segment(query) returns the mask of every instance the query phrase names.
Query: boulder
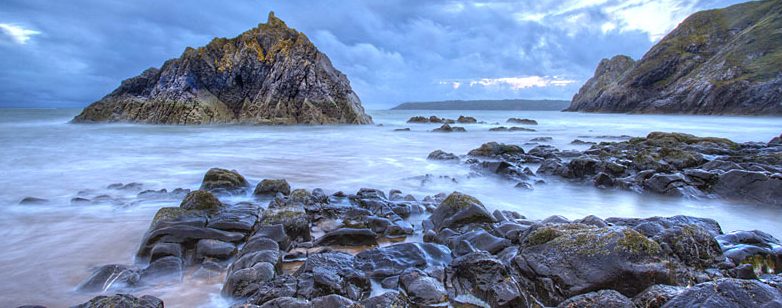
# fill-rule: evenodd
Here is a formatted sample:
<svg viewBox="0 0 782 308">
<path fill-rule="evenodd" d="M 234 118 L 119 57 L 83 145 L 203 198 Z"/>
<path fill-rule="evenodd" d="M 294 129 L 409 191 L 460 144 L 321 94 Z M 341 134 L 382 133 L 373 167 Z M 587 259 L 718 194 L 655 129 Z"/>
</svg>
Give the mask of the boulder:
<svg viewBox="0 0 782 308">
<path fill-rule="evenodd" d="M 443 267 L 448 265 L 451 261 L 451 252 L 449 248 L 442 245 L 430 243 L 402 243 L 363 251 L 355 255 L 355 267 L 367 273 L 372 278 L 383 279 L 392 276 L 400 275 L 405 269 L 415 268 L 423 270 L 433 267 Z"/>
<path fill-rule="evenodd" d="M 390 291 L 384 293 L 380 295 L 374 296 L 361 301 L 360 304 L 366 308 L 370 308 L 403 307 L 410 307 L 410 303 L 406 296 L 403 293 L 395 291 Z"/>
<path fill-rule="evenodd" d="M 294 275 L 298 280 L 298 295 L 305 298 L 313 298 L 326 295 L 335 294 L 346 297 L 352 300 L 361 300 L 367 298 L 371 290 L 371 284 L 369 279 L 364 272 L 359 270 L 354 267 L 354 257 L 349 254 L 338 252 L 323 252 L 309 256 L 302 266 L 300 267 Z"/>
<path fill-rule="evenodd" d="M 474 149 L 467 153 L 471 156 L 480 156 L 489 157 L 505 155 L 513 155 L 524 154 L 524 150 L 520 147 L 515 145 L 508 145 L 495 142 L 491 142 L 483 144 L 478 148 Z"/>
<path fill-rule="evenodd" d="M 462 127 L 453 126 L 453 127 L 448 124 L 443 124 L 442 126 L 431 131 L 434 132 L 441 132 L 445 133 L 456 132 L 466 132 L 466 129 Z"/>
<path fill-rule="evenodd" d="M 378 244 L 377 239 L 377 235 L 371 230 L 367 229 L 345 228 L 340 228 L 338 229 L 327 233 L 321 237 L 315 240 L 313 244 L 316 246 L 375 246 Z"/>
<path fill-rule="evenodd" d="M 201 187 L 198 189 L 216 193 L 241 194 L 245 192 L 249 185 L 245 178 L 236 171 L 218 168 L 210 168 L 204 176 Z"/>
<path fill-rule="evenodd" d="M 278 193 L 282 193 L 284 195 L 290 195 L 290 186 L 285 179 L 264 179 L 257 185 L 254 191 L 254 195 L 259 196 L 265 196 L 263 195 L 273 196 Z"/>
<path fill-rule="evenodd" d="M 455 296 L 474 296 L 480 299 L 492 307 L 529 307 L 536 302 L 520 288 L 510 271 L 502 262 L 486 252 L 473 252 L 455 259 L 446 270 L 446 288 Z"/>
<path fill-rule="evenodd" d="M 187 210 L 203 210 L 212 211 L 219 210 L 223 206 L 221 202 L 211 193 L 207 191 L 203 190 L 197 190 L 189 193 L 187 195 L 180 204 L 180 208 Z"/>
<path fill-rule="evenodd" d="M 510 123 L 516 124 L 533 125 L 538 125 L 538 122 L 534 120 L 530 119 L 514 118 L 510 118 L 505 122 Z"/>
<path fill-rule="evenodd" d="M 592 292 L 572 297 L 559 304 L 557 308 L 579 308 L 592 307 L 596 308 L 600 307 L 623 308 L 637 308 L 632 301 L 617 291 L 611 290 L 599 290 L 601 291 Z"/>
<path fill-rule="evenodd" d="M 118 308 L 122 307 L 145 308 L 163 308 L 164 304 L 161 299 L 148 295 L 137 297 L 127 294 L 115 294 L 117 295 L 105 296 L 97 296 L 82 304 L 73 307 L 76 308 Z"/>
<path fill-rule="evenodd" d="M 756 230 L 751 231 L 737 231 L 722 235 L 718 235 L 716 238 L 725 256 L 729 258 L 735 264 L 750 264 L 757 275 L 768 273 L 782 273 L 782 245 L 779 240 L 764 232 Z"/>
<path fill-rule="evenodd" d="M 423 272 L 417 269 L 412 269 L 404 272 L 399 278 L 401 288 L 406 294 L 409 300 L 414 304 L 421 306 L 435 306 L 447 304 L 448 294 L 441 281 L 434 278 L 430 277 Z"/>
<path fill-rule="evenodd" d="M 473 124 L 477 123 L 477 119 L 473 118 L 475 117 L 468 116 L 464 116 L 460 115 L 456 121 L 457 123 L 468 124 Z"/>
<path fill-rule="evenodd" d="M 768 285 L 758 280 L 744 280 L 729 278 L 725 278 L 714 281 L 705 282 L 686 289 L 666 303 L 663 307 L 669 308 L 702 307 L 776 307 L 782 306 L 782 290 Z"/>
<path fill-rule="evenodd" d="M 653 284 L 673 283 L 674 277 L 662 249 L 659 244 L 640 233 L 627 227 L 598 227 L 579 224 L 556 224 L 554 225 L 534 225 L 527 232 L 522 241 L 522 251 L 513 261 L 524 279 L 524 284 L 546 305 L 556 305 L 568 298 L 578 295 L 604 289 L 613 289 L 631 298 Z"/>
<path fill-rule="evenodd" d="M 609 218 L 605 221 L 618 226 L 628 226 L 659 243 L 663 249 L 664 253 L 669 254 L 688 266 L 699 268 L 706 268 L 723 260 L 722 252 L 714 236 L 722 233 L 719 224 L 712 219 L 700 218 L 679 215 L 671 217 L 654 217 L 642 219 L 622 218 Z"/>
<path fill-rule="evenodd" d="M 632 302 L 639 308 L 660 308 L 667 302 L 681 293 L 687 288 L 684 287 L 658 284 L 660 285 L 654 285 L 648 288 L 634 297 Z"/>
<path fill-rule="evenodd" d="M 262 217 L 260 220 L 260 225 L 265 226 L 277 225 L 278 224 L 283 226 L 287 237 L 294 241 L 300 241 L 307 242 L 312 240 L 310 230 L 310 223 L 309 218 L 303 206 L 291 205 L 284 205 L 286 206 L 270 208 L 263 212 Z"/>
<path fill-rule="evenodd" d="M 466 224 L 475 223 L 491 223 L 495 222 L 494 218 L 486 209 L 480 201 L 468 195 L 457 192 L 453 192 L 435 209 L 430 218 L 436 230 L 438 231 L 444 228 L 457 228 Z"/>
<path fill-rule="evenodd" d="M 748 199 L 756 202 L 774 205 L 782 205 L 782 177 L 778 177 L 769 176 L 764 172 L 741 170 L 730 170 L 720 175 L 717 182 L 713 187 L 711 191 L 725 198 L 732 199 Z"/>
<path fill-rule="evenodd" d="M 121 290 L 133 287 L 137 284 L 140 279 L 139 271 L 136 267 L 116 264 L 102 266 L 95 270 L 89 278 L 88 278 L 77 287 L 77 291 L 82 292 L 103 292 L 117 290 Z"/>
<path fill-rule="evenodd" d="M 428 155 L 427 159 L 434 160 L 459 160 L 458 156 L 457 156 L 452 153 L 448 153 L 441 150 L 437 150 L 432 152 Z"/>
</svg>

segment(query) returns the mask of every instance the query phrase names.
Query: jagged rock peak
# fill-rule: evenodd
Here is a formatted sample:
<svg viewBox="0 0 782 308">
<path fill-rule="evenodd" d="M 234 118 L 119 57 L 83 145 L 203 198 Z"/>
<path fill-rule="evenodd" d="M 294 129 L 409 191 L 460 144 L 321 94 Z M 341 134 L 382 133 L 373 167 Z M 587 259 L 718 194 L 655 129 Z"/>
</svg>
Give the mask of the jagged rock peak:
<svg viewBox="0 0 782 308">
<path fill-rule="evenodd" d="M 166 61 L 160 69 L 150 68 L 138 76 L 126 80 L 113 92 L 84 109 L 81 114 L 74 118 L 74 122 L 130 122 L 172 124 L 204 124 L 227 123 L 266 124 L 369 124 L 373 121 L 365 112 L 358 97 L 353 91 L 346 76 L 334 68 L 327 56 L 319 51 L 305 35 L 290 28 L 271 11 L 266 22 L 233 38 L 215 38 L 205 46 L 197 48 L 187 48 L 179 58 Z"/>
</svg>

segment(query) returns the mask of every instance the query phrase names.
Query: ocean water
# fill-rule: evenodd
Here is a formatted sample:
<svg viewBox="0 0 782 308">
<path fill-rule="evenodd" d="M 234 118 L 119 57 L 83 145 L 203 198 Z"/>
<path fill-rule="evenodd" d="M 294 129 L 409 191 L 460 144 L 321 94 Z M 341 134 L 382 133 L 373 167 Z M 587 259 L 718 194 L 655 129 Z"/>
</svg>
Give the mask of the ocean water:
<svg viewBox="0 0 782 308">
<path fill-rule="evenodd" d="M 363 187 L 400 190 L 421 197 L 442 192 L 461 191 L 478 197 L 489 209 L 511 209 L 535 220 L 558 214 L 573 219 L 593 214 L 603 218 L 687 215 L 715 218 L 725 231 L 760 229 L 782 238 L 782 208 L 717 200 L 697 200 L 661 197 L 614 190 L 600 190 L 592 186 L 553 179 L 531 191 L 515 189 L 513 182 L 490 176 L 474 176 L 464 164 L 425 160 L 429 152 L 439 149 L 461 155 L 489 141 L 518 144 L 528 150 L 534 145 L 523 145 L 535 137 L 548 136 L 557 148 L 585 150 L 588 146 L 570 144 L 571 140 L 607 141 L 596 136 L 611 135 L 643 136 L 652 131 L 674 131 L 706 136 L 726 137 L 738 141 L 767 141 L 782 132 L 782 118 L 646 115 L 589 114 L 540 111 L 525 112 L 507 111 L 369 111 L 378 125 L 358 126 L 302 126 L 290 127 L 224 126 L 194 127 L 120 124 L 96 125 L 67 124 L 79 109 L 0 109 L 0 268 L 0 307 L 12 307 L 24 304 L 39 304 L 60 307 L 81 303 L 96 295 L 75 293 L 75 287 L 90 274 L 93 267 L 113 263 L 132 263 L 134 254 L 157 208 L 178 205 L 178 200 L 132 203 L 134 192 L 123 193 L 106 189 L 109 184 L 139 182 L 146 189 L 198 188 L 204 173 L 213 166 L 237 170 L 253 184 L 264 178 L 286 178 L 294 188 L 322 188 L 328 192 L 354 192 Z M 208 307 L 229 305 L 219 297 L 220 277 L 209 281 L 186 278 L 182 284 L 136 292 L 161 297 L 168 307 Z M 439 125 L 404 123 L 410 116 L 421 115 L 455 118 L 462 114 L 476 117 L 480 121 L 504 123 L 511 116 L 538 120 L 537 132 L 489 132 L 490 124 L 463 125 L 469 132 L 445 134 L 428 132 Z M 118 201 L 92 205 L 72 205 L 69 200 L 82 191 L 111 194 Z M 19 201 L 27 196 L 48 199 L 46 204 L 20 205 Z M 393 132 L 408 126 L 411 132 Z"/>
</svg>

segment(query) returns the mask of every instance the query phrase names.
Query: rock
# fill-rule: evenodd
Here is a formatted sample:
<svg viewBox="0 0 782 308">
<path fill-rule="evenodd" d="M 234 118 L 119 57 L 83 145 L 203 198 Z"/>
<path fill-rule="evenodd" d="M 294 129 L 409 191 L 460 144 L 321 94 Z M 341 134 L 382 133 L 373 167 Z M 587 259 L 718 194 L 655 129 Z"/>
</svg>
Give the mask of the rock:
<svg viewBox="0 0 782 308">
<path fill-rule="evenodd" d="M 771 139 L 768 143 L 768 146 L 775 146 L 782 145 L 782 134 L 780 134 L 780 136 L 775 137 Z"/>
<path fill-rule="evenodd" d="M 244 194 L 249 184 L 244 177 L 234 170 L 229 170 L 218 168 L 210 168 L 204 176 L 200 189 L 214 193 Z"/>
<path fill-rule="evenodd" d="M 163 257 L 172 256 L 181 258 L 183 254 L 182 253 L 182 245 L 177 243 L 165 243 L 157 242 L 153 247 L 150 253 L 150 261 L 153 261 Z"/>
<path fill-rule="evenodd" d="M 194 246 L 196 241 L 204 239 L 213 239 L 228 242 L 237 242 L 243 239 L 246 235 L 239 233 L 222 231 L 216 229 L 186 225 L 174 225 L 170 226 L 163 226 L 152 229 L 145 235 L 136 257 L 144 259 L 149 258 L 151 251 L 158 241 L 170 243 L 180 243 Z"/>
<path fill-rule="evenodd" d="M 535 301 L 520 289 L 516 281 L 502 262 L 486 252 L 474 252 L 455 259 L 446 270 L 446 288 L 456 296 L 475 296 L 493 307 L 531 307 Z"/>
<path fill-rule="evenodd" d="M 538 125 L 538 122 L 534 120 L 528 119 L 514 118 L 510 118 L 505 122 L 510 123 L 518 124 L 531 125 Z"/>
<path fill-rule="evenodd" d="M 258 262 L 252 266 L 232 271 L 228 274 L 226 280 L 223 285 L 221 292 L 224 296 L 235 298 L 245 298 L 257 291 L 259 287 L 259 285 L 270 281 L 276 277 L 276 273 L 274 265 L 268 262 Z"/>
<path fill-rule="evenodd" d="M 429 118 L 422 116 L 413 116 L 415 117 L 411 117 L 407 122 L 408 123 L 429 123 Z"/>
<path fill-rule="evenodd" d="M 663 307 L 671 308 L 701 306 L 712 307 L 776 307 L 782 305 L 782 291 L 757 280 L 742 280 L 730 278 L 725 278 L 714 281 L 705 282 L 686 289 L 681 293 L 666 303 Z"/>
<path fill-rule="evenodd" d="M 411 131 L 411 129 L 409 128 L 400 128 L 398 129 L 394 129 L 395 132 L 407 131 Z"/>
<path fill-rule="evenodd" d="M 575 139 L 569 144 L 578 145 L 593 145 L 597 142 L 585 141 L 579 139 Z"/>
<path fill-rule="evenodd" d="M 263 213 L 260 224 L 264 226 L 269 226 L 278 224 L 283 226 L 287 237 L 294 241 L 298 241 L 307 242 L 312 240 L 310 229 L 310 224 L 308 216 L 305 210 L 302 206 L 290 205 L 286 205 L 281 207 L 269 208 Z"/>
<path fill-rule="evenodd" d="M 452 132 L 467 132 L 465 131 L 467 130 L 462 127 L 453 126 L 453 127 L 448 124 L 443 124 L 442 126 L 431 131 L 434 132 L 443 132 L 447 133 Z"/>
<path fill-rule="evenodd" d="M 778 69 L 779 59 L 772 56 L 781 50 L 778 45 L 770 44 L 777 37 L 769 37 L 767 32 L 782 26 L 779 16 L 780 2 L 758 2 L 751 5 L 736 5 L 721 9 L 698 12 L 687 18 L 648 51 L 642 59 L 636 62 L 625 56 L 618 56 L 610 60 L 602 60 L 594 75 L 574 97 L 568 111 L 607 112 L 714 114 L 782 114 L 782 107 L 778 103 L 782 97 L 782 92 L 777 91 L 782 85 Z M 740 59 L 747 61 L 727 64 L 728 59 Z M 730 22 L 718 21 L 725 16 L 733 16 Z M 713 63 L 726 63 L 716 67 Z"/>
<path fill-rule="evenodd" d="M 186 49 L 181 57 L 166 62 L 160 69 L 150 68 L 138 76 L 124 81 L 116 90 L 83 110 L 73 121 L 78 123 L 89 122 L 129 122 L 171 124 L 245 123 L 258 124 L 371 124 L 372 120 L 365 112 L 357 95 L 353 92 L 345 75 L 333 68 L 329 59 L 314 46 L 304 34 L 290 28 L 271 12 L 267 22 L 232 39 L 216 38 L 204 47 Z"/>
<path fill-rule="evenodd" d="M 180 208 L 187 210 L 201 210 L 214 211 L 220 209 L 223 205 L 214 195 L 209 192 L 202 190 L 198 190 L 188 193 L 187 195 L 181 203 Z"/>
<path fill-rule="evenodd" d="M 434 160 L 459 160 L 458 156 L 457 156 L 452 153 L 448 153 L 441 150 L 437 150 L 432 152 L 428 155 L 427 159 Z"/>
<path fill-rule="evenodd" d="M 492 254 L 496 254 L 511 245 L 511 240 L 506 239 L 495 236 L 481 229 L 472 231 L 449 238 L 448 240 L 455 256 L 459 256 L 474 251 L 486 251 Z M 466 245 L 465 249 L 457 249 L 462 245 Z"/>
<path fill-rule="evenodd" d="M 512 132 L 521 131 L 532 132 L 536 131 L 536 130 L 528 128 L 512 126 L 514 127 L 507 127 L 501 126 L 499 127 L 490 128 L 489 131 L 495 132 L 498 131 L 505 131 Z"/>
<path fill-rule="evenodd" d="M 601 228 L 578 224 L 557 224 L 555 225 L 535 225 L 529 229 L 522 241 L 522 253 L 516 256 L 513 262 L 525 280 L 526 288 L 532 290 L 544 304 L 553 306 L 573 296 L 604 289 L 613 289 L 627 296 L 634 296 L 651 285 L 663 283 L 672 283 L 675 279 L 665 260 L 665 256 L 659 244 L 634 230 L 626 227 L 607 227 Z"/>
<path fill-rule="evenodd" d="M 782 205 L 782 178 L 778 177 L 769 177 L 766 173 L 762 172 L 741 170 L 730 170 L 720 175 L 718 180 L 711 191 L 725 198 L 732 199 L 747 199 L 762 203 L 776 205 Z"/>
<path fill-rule="evenodd" d="M 288 182 L 284 179 L 264 179 L 257 185 L 254 191 L 254 195 L 258 196 L 269 195 L 273 196 L 278 193 L 282 193 L 284 195 L 289 195 L 291 190 Z"/>
<path fill-rule="evenodd" d="M 435 306 L 438 304 L 446 303 L 448 298 L 448 294 L 442 283 L 436 279 L 428 276 L 420 270 L 415 269 L 404 272 L 399 279 L 402 290 L 404 290 L 409 300 L 416 305 L 427 306 Z"/>
<path fill-rule="evenodd" d="M 141 278 L 144 282 L 157 281 L 167 281 L 171 280 L 176 281 L 181 281 L 184 273 L 184 263 L 182 259 L 174 256 L 167 256 L 151 262 L 145 269 L 141 271 Z"/>
<path fill-rule="evenodd" d="M 605 307 L 628 308 L 635 308 L 634 303 L 629 299 L 620 293 L 613 290 L 599 290 L 601 291 L 592 292 L 572 297 L 559 304 L 557 307 L 560 308 Z"/>
<path fill-rule="evenodd" d="M 725 256 L 731 260 L 735 264 L 749 264 L 757 275 L 768 273 L 782 273 L 782 245 L 779 240 L 764 232 L 756 230 L 751 231 L 737 231 L 722 235 L 715 236 Z"/>
<path fill-rule="evenodd" d="M 311 304 L 307 300 L 291 297 L 278 297 L 266 302 L 258 308 L 312 308 Z"/>
<path fill-rule="evenodd" d="M 524 150 L 520 147 L 515 145 L 508 145 L 495 142 L 490 142 L 483 144 L 478 148 L 474 149 L 469 152 L 468 151 L 468 155 L 475 156 L 483 156 L 488 157 L 504 155 L 511 155 L 524 154 Z"/>
<path fill-rule="evenodd" d="M 722 233 L 720 226 L 713 220 L 679 215 L 671 217 L 655 217 L 643 219 L 611 218 L 605 219 L 609 223 L 619 226 L 628 226 L 661 244 L 665 252 L 678 259 L 688 266 L 703 268 L 709 267 L 723 258 L 721 249 L 714 237 Z"/>
<path fill-rule="evenodd" d="M 298 290 L 297 294 L 305 298 L 313 298 L 326 295 L 335 294 L 346 297 L 352 300 L 360 300 L 365 299 L 369 295 L 371 288 L 371 284 L 365 273 L 357 269 L 353 266 L 354 257 L 346 253 L 334 252 L 324 252 L 311 255 L 297 271 L 294 275 L 298 278 Z"/>
<path fill-rule="evenodd" d="M 453 192 L 435 209 L 430 218 L 436 230 L 438 231 L 444 228 L 455 228 L 466 224 L 475 223 L 494 223 L 494 217 L 488 212 L 480 201 L 468 195 L 457 192 Z"/>
<path fill-rule="evenodd" d="M 20 206 L 21 205 L 36 205 L 45 204 L 49 202 L 49 200 L 41 198 L 31 197 L 26 197 L 19 201 Z"/>
<path fill-rule="evenodd" d="M 460 115 L 456 121 L 458 123 L 469 124 L 473 124 L 477 123 L 477 121 L 474 117 L 466 116 L 462 116 Z"/>
<path fill-rule="evenodd" d="M 387 277 L 399 275 L 406 269 L 415 268 L 423 270 L 428 268 L 440 266 L 441 267 L 447 266 L 451 261 L 451 251 L 445 246 L 437 244 L 427 243 L 402 243 L 384 247 L 371 249 L 358 253 L 355 258 L 355 266 L 369 275 L 374 278 L 382 279 Z"/>
<path fill-rule="evenodd" d="M 314 243 L 315 246 L 377 246 L 377 234 L 368 229 L 341 228 L 330 232 L 317 239 Z"/>
<path fill-rule="evenodd" d="M 94 271 L 92 275 L 83 282 L 77 287 L 77 291 L 82 292 L 105 292 L 111 290 L 121 290 L 135 286 L 140 279 L 139 272 L 137 268 L 131 266 L 115 264 L 102 266 Z"/>
<path fill-rule="evenodd" d="M 399 292 L 394 291 L 390 291 L 380 295 L 374 296 L 366 299 L 360 302 L 365 308 L 375 308 L 398 307 L 409 307 L 410 305 L 409 301 L 405 295 Z"/>
<path fill-rule="evenodd" d="M 137 297 L 126 294 L 118 294 L 110 296 L 98 296 L 93 298 L 87 302 L 80 305 L 74 306 L 74 308 L 118 308 L 122 307 L 145 308 L 163 308 L 164 304 L 161 299 L 148 295 Z"/>
<path fill-rule="evenodd" d="M 648 288 L 634 297 L 633 302 L 638 308 L 660 308 L 667 302 L 681 293 L 686 289 L 685 287 L 666 285 L 659 284 L 661 285 L 654 285 Z"/>
<path fill-rule="evenodd" d="M 126 184 L 121 183 L 117 183 L 111 184 L 106 187 L 108 189 L 120 190 L 135 191 L 141 190 L 143 184 L 135 182 Z"/>
<path fill-rule="evenodd" d="M 236 246 L 232 243 L 211 239 L 203 239 L 198 241 L 196 248 L 196 255 L 198 259 L 207 258 L 213 258 L 221 260 L 227 259 L 234 255 L 237 251 Z"/>
<path fill-rule="evenodd" d="M 553 140 L 553 138 L 551 137 L 537 137 L 530 139 L 530 141 L 535 142 L 549 142 Z"/>
<path fill-rule="evenodd" d="M 340 295 L 333 294 L 316 298 L 315 298 L 310 301 L 312 308 L 334 308 L 338 307 L 355 308 L 362 308 L 353 301 Z"/>
</svg>

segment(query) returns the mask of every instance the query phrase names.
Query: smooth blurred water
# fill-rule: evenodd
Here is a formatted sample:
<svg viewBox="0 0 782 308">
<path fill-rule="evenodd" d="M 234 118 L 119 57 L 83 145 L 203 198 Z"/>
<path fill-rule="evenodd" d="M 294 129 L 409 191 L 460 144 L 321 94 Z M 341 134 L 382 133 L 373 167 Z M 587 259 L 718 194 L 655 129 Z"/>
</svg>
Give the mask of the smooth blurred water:
<svg viewBox="0 0 782 308">
<path fill-rule="evenodd" d="M 425 160 L 429 152 L 439 149 L 461 155 L 489 141 L 518 144 L 529 150 L 533 145 L 525 145 L 531 138 L 545 136 L 553 137 L 551 144 L 563 149 L 585 149 L 589 147 L 569 144 L 574 139 L 607 141 L 583 136 L 620 135 L 643 136 L 652 131 L 674 131 L 706 136 L 726 137 L 738 141 L 767 141 L 782 131 L 782 118 L 592 114 L 533 111 L 450 112 L 436 111 L 370 111 L 377 126 L 299 126 L 293 127 L 225 126 L 193 127 L 121 124 L 99 125 L 76 125 L 67 123 L 79 110 L 0 109 L 0 238 L 3 244 L 0 253 L 0 307 L 33 303 L 60 307 L 80 303 L 95 295 L 74 293 L 73 289 L 89 274 L 92 267 L 110 263 L 132 263 L 134 253 L 157 207 L 178 205 L 176 201 L 121 205 L 71 205 L 69 201 L 78 191 L 89 189 L 101 193 L 108 184 L 139 182 L 149 189 L 197 188 L 205 171 L 212 167 L 236 169 L 253 184 L 264 178 L 285 178 L 296 188 L 323 188 L 328 192 L 343 191 L 351 193 L 362 187 L 401 190 L 419 197 L 440 192 L 460 191 L 476 196 L 491 209 L 511 209 L 537 220 L 556 214 L 573 219 L 593 214 L 604 218 L 614 216 L 628 217 L 669 216 L 680 214 L 714 218 L 720 222 L 724 230 L 761 229 L 782 239 L 782 208 L 722 201 L 667 198 L 610 190 L 552 179 L 530 191 L 515 189 L 512 182 L 493 177 L 472 176 L 469 168 L 462 164 Z M 463 125 L 469 132 L 445 134 L 428 132 L 439 125 L 404 123 L 410 116 L 420 115 L 456 118 L 461 114 L 473 116 L 480 121 L 504 123 L 511 116 L 538 120 L 537 132 L 489 132 L 490 124 Z M 220 281 L 186 280 L 182 285 L 141 291 L 164 299 L 167 307 L 183 307 L 225 305 L 219 297 Z M 42 205 L 18 205 L 21 199 L 29 196 L 50 199 L 50 203 Z M 411 127 L 411 132 L 393 132 L 395 128 Z M 425 174 L 433 174 L 432 180 L 421 181 Z M 457 180 L 441 179 L 437 176 L 449 176 Z"/>
</svg>

